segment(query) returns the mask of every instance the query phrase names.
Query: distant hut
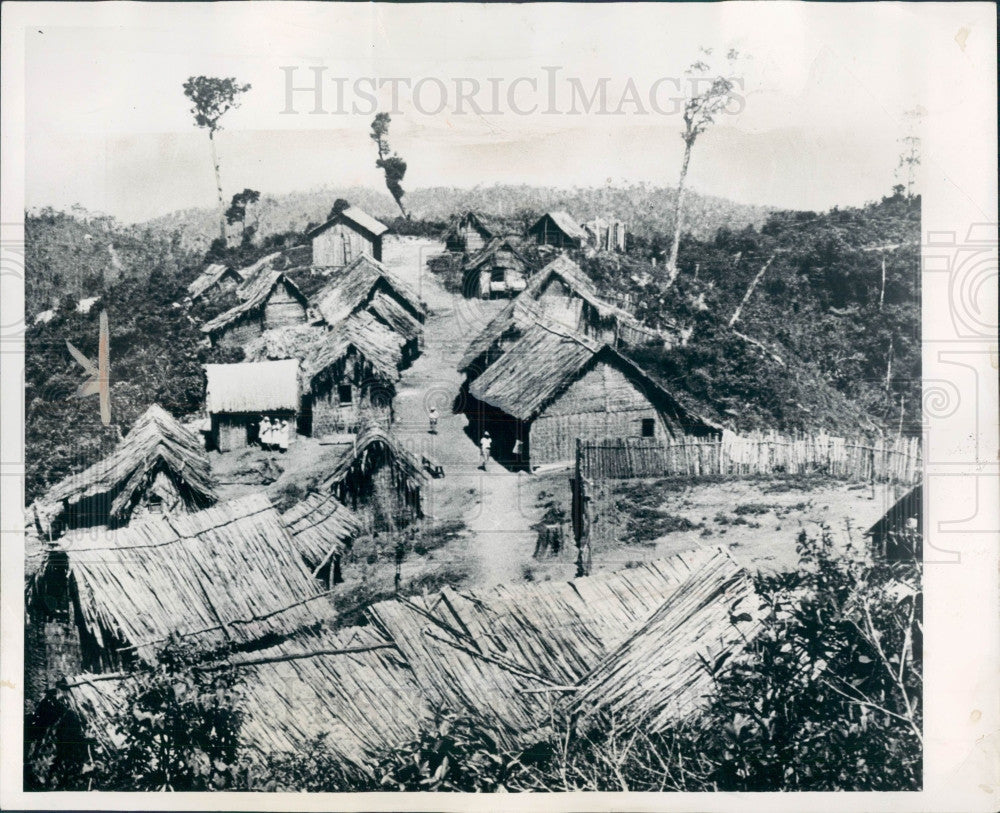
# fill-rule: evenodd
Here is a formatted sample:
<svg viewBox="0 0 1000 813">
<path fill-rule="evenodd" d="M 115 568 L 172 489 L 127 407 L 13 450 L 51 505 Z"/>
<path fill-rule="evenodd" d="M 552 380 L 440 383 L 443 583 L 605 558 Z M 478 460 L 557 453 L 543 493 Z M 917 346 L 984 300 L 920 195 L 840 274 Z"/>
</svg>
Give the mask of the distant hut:
<svg viewBox="0 0 1000 813">
<path fill-rule="evenodd" d="M 531 467 L 572 461 L 577 438 L 588 440 L 634 437 L 657 439 L 718 435 L 721 430 L 690 412 L 640 368 L 609 345 L 566 330 L 550 322 L 536 324 L 468 386 L 467 410 L 476 436 L 488 430 L 493 438 L 492 448 L 497 460 L 514 462 L 513 446 L 520 439 L 521 451 L 515 462 Z"/>
<path fill-rule="evenodd" d="M 368 426 L 355 437 L 337 448 L 330 472 L 323 482 L 322 489 L 331 493 L 358 514 L 367 529 L 373 531 L 391 531 L 409 524 L 422 516 L 421 491 L 428 479 L 419 460 L 390 433 L 380 427 Z"/>
<path fill-rule="evenodd" d="M 447 249 L 451 251 L 472 254 L 481 250 L 492 240 L 513 234 L 514 230 L 509 225 L 498 219 L 475 211 L 468 211 L 453 222 L 444 236 Z"/>
<path fill-rule="evenodd" d="M 214 504 L 217 497 L 208 459 L 202 442 L 161 407 L 154 405 L 147 409 L 109 456 L 79 473 L 71 476 L 52 487 L 30 509 L 34 530 L 42 540 L 56 538 L 68 530 L 103 525 L 120 526 L 145 513 L 180 513 L 196 511 Z"/>
<path fill-rule="evenodd" d="M 209 438 L 210 445 L 222 453 L 245 447 L 259 440 L 260 422 L 262 417 L 287 421 L 289 426 L 288 441 L 294 440 L 300 407 L 299 364 L 296 359 L 290 360 L 228 364 L 204 364 L 207 378 L 206 406 L 211 422 Z"/>
<path fill-rule="evenodd" d="M 382 242 L 383 236 L 389 228 L 357 207 L 350 206 L 335 214 L 330 220 L 306 233 L 312 243 L 312 266 L 322 268 L 339 268 L 347 265 L 360 256 L 366 255 L 380 262 L 382 257 Z"/>
<path fill-rule="evenodd" d="M 889 561 L 899 561 L 920 559 L 922 555 L 923 521 L 923 497 L 922 484 L 914 487 L 904 494 L 864 535 L 870 540 L 871 551 L 875 557 Z"/>
<path fill-rule="evenodd" d="M 282 514 L 282 518 L 295 543 L 296 547 L 313 576 L 330 586 L 342 582 L 341 556 L 362 530 L 362 523 L 355 514 L 332 495 L 314 492 Z"/>
<path fill-rule="evenodd" d="M 465 297 L 486 299 L 514 297 L 526 288 L 530 265 L 510 238 L 496 238 L 466 263 L 463 270 L 463 293 Z"/>
<path fill-rule="evenodd" d="M 350 316 L 366 309 L 381 322 L 403 338 L 404 363 L 408 363 L 419 354 L 423 339 L 423 325 L 427 316 L 427 307 L 420 297 L 379 262 L 364 255 L 332 275 L 331 279 L 313 298 L 316 309 L 326 324 L 332 328 Z"/>
<path fill-rule="evenodd" d="M 118 530 L 105 528 L 74 531 L 59 540 L 28 592 L 28 641 L 41 652 L 29 664 L 29 693 L 36 696 L 57 678 L 84 670 L 110 672 L 136 660 L 155 661 L 156 648 L 173 635 L 194 639 L 209 650 L 228 644 L 243 650 L 264 647 L 315 624 L 323 617 L 322 587 L 305 564 L 315 545 L 293 537 L 265 495 L 257 493 L 191 514 L 169 517 L 147 517 Z"/>
<path fill-rule="evenodd" d="M 529 228 L 528 234 L 533 237 L 539 245 L 547 245 L 562 249 L 571 248 L 581 248 L 587 241 L 587 234 L 566 211 L 553 211 L 545 214 Z"/>
<path fill-rule="evenodd" d="M 649 339 L 650 329 L 643 328 L 630 313 L 600 298 L 593 283 L 576 263 L 564 256 L 559 256 L 530 278 L 525 289 L 475 336 L 460 361 L 459 370 L 469 377 L 477 376 L 499 357 L 510 343 L 517 340 L 526 328 L 541 320 L 551 321 L 567 330 L 618 346 L 631 344 L 637 339 Z"/>
<path fill-rule="evenodd" d="M 305 323 L 309 317 L 309 301 L 295 283 L 282 272 L 274 269 L 270 269 L 259 275 L 245 299 L 237 305 L 203 325 L 201 331 L 208 336 L 214 345 L 226 347 L 243 347 L 251 340 L 261 335 L 265 330 Z"/>
<path fill-rule="evenodd" d="M 200 298 L 236 290 L 244 281 L 244 277 L 236 270 L 226 265 L 216 263 L 208 266 L 188 287 L 188 296 L 192 301 L 196 301 Z"/>
</svg>

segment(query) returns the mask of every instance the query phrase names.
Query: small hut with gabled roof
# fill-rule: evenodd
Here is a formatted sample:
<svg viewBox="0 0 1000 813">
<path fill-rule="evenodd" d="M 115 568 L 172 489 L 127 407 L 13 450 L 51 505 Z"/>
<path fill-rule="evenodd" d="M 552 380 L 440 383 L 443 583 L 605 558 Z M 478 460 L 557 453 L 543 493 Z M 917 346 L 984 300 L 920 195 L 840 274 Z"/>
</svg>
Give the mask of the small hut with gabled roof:
<svg viewBox="0 0 1000 813">
<path fill-rule="evenodd" d="M 422 517 L 421 492 L 428 479 L 420 460 L 403 445 L 391 432 L 376 426 L 366 426 L 353 438 L 336 447 L 330 470 L 322 484 L 322 490 L 331 493 L 358 514 L 365 528 L 370 531 L 390 531 L 398 529 Z"/>
<path fill-rule="evenodd" d="M 226 452 L 253 444 L 259 439 L 260 421 L 263 417 L 287 422 L 291 429 L 288 433 L 288 442 L 294 441 L 300 407 L 299 362 L 295 359 L 231 364 L 204 364 L 207 380 L 206 407 L 210 420 L 209 444 L 220 452 Z"/>
<path fill-rule="evenodd" d="M 470 210 L 453 221 L 443 238 L 449 251 L 472 254 L 481 250 L 492 240 L 519 233 L 521 229 L 499 218 Z"/>
<path fill-rule="evenodd" d="M 427 307 L 417 294 L 381 263 L 364 254 L 333 275 L 330 280 L 313 298 L 314 305 L 326 323 L 331 327 L 359 310 L 367 308 L 379 292 L 393 300 L 414 319 L 421 324 L 426 320 Z"/>
<path fill-rule="evenodd" d="M 608 344 L 566 330 L 553 322 L 543 321 L 531 326 L 505 353 L 468 385 L 467 411 L 477 437 L 488 430 L 493 438 L 492 448 L 497 459 L 531 467 L 572 461 L 577 439 L 592 440 L 628 437 L 671 438 L 719 434 L 719 428 L 688 412 L 675 398 L 636 365 Z M 521 441 L 521 453 L 515 457 L 512 451 L 516 441 Z"/>
<path fill-rule="evenodd" d="M 559 210 L 546 213 L 528 229 L 528 234 L 533 237 L 539 245 L 547 245 L 562 249 L 569 248 L 580 248 L 587 242 L 588 238 L 586 231 L 565 211 Z"/>
<path fill-rule="evenodd" d="M 340 268 L 346 266 L 359 257 L 365 255 L 381 262 L 383 235 L 389 230 L 386 226 L 357 207 L 350 206 L 337 213 L 323 224 L 309 231 L 306 236 L 312 240 L 312 266 L 320 268 Z"/>
<path fill-rule="evenodd" d="M 356 514 L 345 506 L 334 495 L 313 492 L 281 516 L 306 564 L 314 576 L 330 586 L 341 582 L 341 556 L 362 530 L 362 524 Z"/>
<path fill-rule="evenodd" d="M 129 432 L 108 457 L 53 486 L 32 507 L 30 513 L 37 533 L 42 540 L 57 538 L 65 531 L 103 525 L 120 526 L 145 513 L 182 513 L 200 510 L 216 502 L 217 496 L 209 462 L 202 442 L 161 407 L 153 404 L 137 420 Z"/>
<path fill-rule="evenodd" d="M 216 345 L 226 347 L 243 347 L 266 330 L 305 323 L 310 317 L 308 300 L 295 283 L 281 271 L 272 268 L 261 272 L 246 292 L 246 298 L 234 307 L 204 324 L 200 330 Z"/>
<path fill-rule="evenodd" d="M 530 268 L 530 264 L 510 238 L 495 238 L 477 254 L 466 263 L 463 269 L 463 295 L 468 298 L 513 298 L 526 288 Z"/>
<path fill-rule="evenodd" d="M 244 281 L 244 277 L 236 270 L 224 264 L 216 263 L 209 265 L 188 287 L 188 296 L 193 303 L 202 297 L 236 290 Z"/>
</svg>

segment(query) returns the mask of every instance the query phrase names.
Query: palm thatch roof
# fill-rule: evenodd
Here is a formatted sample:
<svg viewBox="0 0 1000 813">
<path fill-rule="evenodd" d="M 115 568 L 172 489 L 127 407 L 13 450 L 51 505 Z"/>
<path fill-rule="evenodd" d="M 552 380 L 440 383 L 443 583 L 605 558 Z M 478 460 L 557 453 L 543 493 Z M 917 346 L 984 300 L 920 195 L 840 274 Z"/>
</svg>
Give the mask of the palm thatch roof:
<svg viewBox="0 0 1000 813">
<path fill-rule="evenodd" d="M 243 349 L 246 362 L 257 362 L 305 358 L 315 344 L 323 338 L 327 331 L 323 326 L 306 324 L 296 324 L 268 329 L 245 345 Z"/>
<path fill-rule="evenodd" d="M 533 233 L 537 230 L 540 230 L 543 223 L 546 219 L 551 220 L 559 230 L 563 232 L 569 238 L 582 242 L 587 241 L 587 235 L 583 228 L 577 223 L 570 214 L 563 210 L 556 210 L 545 214 L 528 229 L 529 233 Z"/>
<path fill-rule="evenodd" d="M 284 272 L 270 267 L 260 273 L 243 292 L 243 301 L 202 325 L 201 331 L 210 336 L 214 336 L 235 322 L 263 309 L 277 285 L 284 285 L 289 294 L 299 301 L 303 307 L 308 309 L 309 303 L 307 298 L 298 287 Z"/>
<path fill-rule="evenodd" d="M 393 644 L 370 627 L 350 627 L 335 632 L 324 629 L 300 636 L 264 650 L 236 654 L 217 666 L 233 666 L 246 688 L 241 743 L 257 756 L 298 751 L 325 734 L 326 744 L 347 771 L 370 776 L 374 757 L 414 738 L 431 712 L 412 674 Z M 69 680 L 52 694 L 86 726 L 88 736 L 114 749 L 121 741 L 113 725 L 126 676 L 81 675 Z"/>
<path fill-rule="evenodd" d="M 298 411 L 300 403 L 298 375 L 299 363 L 294 359 L 287 360 L 228 364 L 204 364 L 207 379 L 206 408 L 210 414 L 285 411 Z"/>
<path fill-rule="evenodd" d="M 242 283 L 244 279 L 239 272 L 223 264 L 215 263 L 208 266 L 188 287 L 188 295 L 193 300 L 197 299 L 227 275 L 233 276 L 237 283 Z"/>
<path fill-rule="evenodd" d="M 365 428 L 350 442 L 343 444 L 333 463 L 331 470 L 323 482 L 322 489 L 331 491 L 343 501 L 351 481 L 368 478 L 379 465 L 388 464 L 398 479 L 399 487 L 419 500 L 420 490 L 428 482 L 428 476 L 422 466 L 421 461 L 402 444 L 396 436 L 380 427 L 372 425 Z"/>
<path fill-rule="evenodd" d="M 518 221 L 510 220 L 478 211 L 470 210 L 460 216 L 452 218 L 450 225 L 442 237 L 445 242 L 455 242 L 460 236 L 461 230 L 471 227 L 486 239 L 518 234 L 523 231 L 523 225 Z"/>
<path fill-rule="evenodd" d="M 338 213 L 324 223 L 307 232 L 308 237 L 313 238 L 327 230 L 338 223 L 344 222 L 367 233 L 375 239 L 390 230 L 387 226 L 357 207 L 349 206 Z"/>
<path fill-rule="evenodd" d="M 336 556 L 340 555 L 361 530 L 361 524 L 357 516 L 331 494 L 314 492 L 282 514 L 282 519 L 285 524 L 306 564 L 314 574 L 320 571 Z"/>
<path fill-rule="evenodd" d="M 381 263 L 364 254 L 358 257 L 338 272 L 332 274 L 330 280 L 314 297 L 314 305 L 328 325 L 335 325 L 357 311 L 366 308 L 378 291 L 389 294 L 395 298 L 421 322 L 426 318 L 427 309 L 420 297 Z"/>
<path fill-rule="evenodd" d="M 172 516 L 152 516 L 116 530 L 106 528 L 72 532 L 58 541 L 57 552 L 63 555 L 76 592 L 81 624 L 103 652 L 109 653 L 122 645 L 134 647 L 141 658 L 153 658 L 151 646 L 173 635 L 197 637 L 207 647 L 231 643 L 242 647 L 272 636 L 286 636 L 316 623 L 324 611 L 321 592 L 277 511 L 264 494 L 254 494 L 191 514 Z"/>
<path fill-rule="evenodd" d="M 671 394 L 634 363 L 609 345 L 567 330 L 547 321 L 534 324 L 495 362 L 471 383 L 468 391 L 474 398 L 522 421 L 532 420 L 564 393 L 568 387 L 599 363 L 608 364 L 622 372 L 662 414 L 690 435 L 718 434 L 719 428 L 689 411 Z"/>
<path fill-rule="evenodd" d="M 378 290 L 373 296 L 368 306 L 368 310 L 380 321 L 407 341 L 420 341 L 423 336 L 423 324 L 395 299 Z"/>
<path fill-rule="evenodd" d="M 626 725 L 641 726 L 651 732 L 659 731 L 702 708 L 712 695 L 714 680 L 705 663 L 713 663 L 724 654 L 731 654 L 756 635 L 761 626 L 760 603 L 749 577 L 728 555 L 719 555 L 702 562 L 695 577 L 684 580 L 649 619 L 615 650 L 607 655 L 580 683 L 572 705 L 586 717 L 600 710 L 613 712 L 616 719 Z"/>
<path fill-rule="evenodd" d="M 575 262 L 561 255 L 533 275 L 524 290 L 498 313 L 471 342 L 461 360 L 458 369 L 462 372 L 467 371 L 476 361 L 481 359 L 504 334 L 514 333 L 539 320 L 540 307 L 537 301 L 552 282 L 561 283 L 570 294 L 581 299 L 595 321 L 614 325 L 620 333 L 638 324 L 634 317 L 626 311 L 606 301 L 599 296 L 593 283 Z M 569 325 L 573 330 L 578 326 Z"/>
<path fill-rule="evenodd" d="M 279 264 L 280 259 L 283 255 L 283 251 L 276 251 L 264 256 L 249 266 L 243 268 L 238 271 L 244 282 L 236 289 L 237 296 L 241 299 L 246 299 L 255 290 L 258 279 L 261 274 Z"/>
<path fill-rule="evenodd" d="M 486 592 L 460 593 L 447 587 L 436 597 L 378 603 L 368 612 L 390 640 L 394 641 L 432 705 L 441 704 L 479 714 L 496 721 L 512 743 L 523 734 L 532 737 L 548 720 L 554 701 L 586 684 L 588 677 L 679 592 L 704 583 L 725 609 L 732 603 L 718 575 L 739 571 L 727 553 L 717 548 L 699 550 L 620 571 L 571 581 L 502 586 Z M 682 657 L 685 667 L 696 669 L 702 663 L 690 649 Z M 700 616 L 702 607 L 691 610 Z"/>
<path fill-rule="evenodd" d="M 161 477 L 167 477 L 187 509 L 192 511 L 212 505 L 217 498 L 209 462 L 202 441 L 158 405 L 152 405 L 138 419 L 129 432 L 108 457 L 53 486 L 34 506 L 38 530 L 44 535 L 57 536 L 66 528 L 104 524 L 116 525 L 126 523 L 145 492 Z"/>
<path fill-rule="evenodd" d="M 522 254 L 520 248 L 515 241 L 507 237 L 495 237 L 487 245 L 465 263 L 463 269 L 465 273 L 477 270 L 495 258 L 496 254 L 501 250 L 506 250 L 511 252 L 524 268 L 528 268 L 530 264 Z"/>
<path fill-rule="evenodd" d="M 315 378 L 343 358 L 353 349 L 364 366 L 364 377 L 376 380 L 382 385 L 392 387 L 400 378 L 399 369 L 402 364 L 402 345 L 404 340 L 395 332 L 380 322 L 371 314 L 365 311 L 359 311 L 322 334 L 303 357 L 303 376 L 307 384 L 311 385 Z"/>
<path fill-rule="evenodd" d="M 411 740 L 436 705 L 480 715 L 495 722 L 505 744 L 536 742 L 554 707 L 570 707 L 587 715 L 612 704 L 631 720 L 676 721 L 695 710 L 710 687 L 703 660 L 714 660 L 722 651 L 737 652 L 758 630 L 752 584 L 724 550 L 709 547 L 620 571 L 570 581 L 503 586 L 473 594 L 446 588 L 432 597 L 386 601 L 368 608 L 373 624 L 334 632 L 322 628 L 295 636 L 265 650 L 233 654 L 223 665 L 235 667 L 243 676 L 248 696 L 241 739 L 258 753 L 295 750 L 323 733 L 346 767 L 370 774 L 372 756 Z M 83 675 L 58 690 L 62 700 L 87 723 L 98 740 L 113 741 L 110 729 L 120 677 Z"/>
</svg>

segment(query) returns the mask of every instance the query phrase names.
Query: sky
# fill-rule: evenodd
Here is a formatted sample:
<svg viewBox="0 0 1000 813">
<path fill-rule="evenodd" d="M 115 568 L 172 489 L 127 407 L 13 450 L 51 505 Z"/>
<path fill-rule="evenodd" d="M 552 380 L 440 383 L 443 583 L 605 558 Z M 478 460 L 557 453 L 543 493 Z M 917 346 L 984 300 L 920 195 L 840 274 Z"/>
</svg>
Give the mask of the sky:
<svg viewBox="0 0 1000 813">
<path fill-rule="evenodd" d="M 330 185 L 384 188 L 368 132 L 374 108 L 366 94 L 371 82 L 384 82 L 374 104 L 393 113 L 389 140 L 409 165 L 404 187 L 492 185 L 502 183 L 573 187 L 642 183 L 676 185 L 683 149 L 678 84 L 702 47 L 713 48 L 712 61 L 732 46 L 740 50 L 741 97 L 695 144 L 688 183 L 700 192 L 743 202 L 809 210 L 860 204 L 889 193 L 907 125 L 904 112 L 927 103 L 924 92 L 929 53 L 962 33 L 941 32 L 932 4 L 731 4 L 567 5 L 193 4 L 99 4 L 26 31 L 26 207 L 78 205 L 132 222 L 216 201 L 207 132 L 195 128 L 181 84 L 191 75 L 232 76 L 253 87 L 225 117 L 217 143 L 226 198 L 247 186 L 272 195 Z M 320 68 L 323 113 L 314 114 L 313 91 L 285 92 L 289 75 L 295 87 L 311 86 Z M 585 113 L 586 101 L 604 78 L 608 102 Z M 479 84 L 472 103 L 459 101 L 457 90 Z M 394 107 L 388 80 L 398 80 L 399 98 Z M 973 27 L 974 37 L 993 34 Z"/>
</svg>

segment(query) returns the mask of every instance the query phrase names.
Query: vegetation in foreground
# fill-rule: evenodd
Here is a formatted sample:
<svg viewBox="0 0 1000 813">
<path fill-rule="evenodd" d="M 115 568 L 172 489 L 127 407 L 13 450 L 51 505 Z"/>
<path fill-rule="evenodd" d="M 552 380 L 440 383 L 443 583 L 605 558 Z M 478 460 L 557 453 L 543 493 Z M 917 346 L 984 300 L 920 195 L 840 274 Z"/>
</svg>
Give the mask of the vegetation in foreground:
<svg viewBox="0 0 1000 813">
<path fill-rule="evenodd" d="M 573 720 L 554 713 L 549 729 L 530 747 L 514 750 L 500 746 L 501 736 L 491 723 L 441 709 L 412 742 L 403 743 L 373 761 L 369 775 L 350 770 L 334 759 L 321 738 L 295 753 L 272 754 L 261 763 L 238 749 L 243 685 L 232 669 L 198 670 L 193 654 L 168 649 L 155 669 L 137 672 L 113 721 L 124 747 L 111 754 L 64 724 L 57 736 L 26 738 L 25 783 L 32 789 L 183 790 L 231 789 L 317 791 L 382 790 L 499 791 L 740 791 L 919 790 L 922 782 L 922 623 L 921 572 L 919 563 L 873 564 L 834 551 L 829 537 L 809 538 L 803 533 L 797 542 L 801 561 L 795 572 L 755 577 L 766 620 L 760 635 L 743 651 L 704 665 L 714 675 L 716 691 L 701 715 L 658 733 L 622 726 L 608 716 L 582 731 Z"/>
</svg>

